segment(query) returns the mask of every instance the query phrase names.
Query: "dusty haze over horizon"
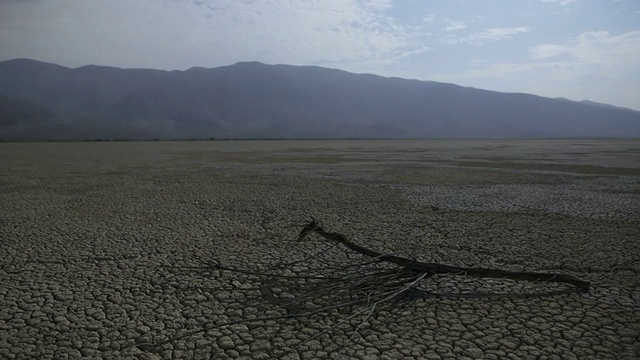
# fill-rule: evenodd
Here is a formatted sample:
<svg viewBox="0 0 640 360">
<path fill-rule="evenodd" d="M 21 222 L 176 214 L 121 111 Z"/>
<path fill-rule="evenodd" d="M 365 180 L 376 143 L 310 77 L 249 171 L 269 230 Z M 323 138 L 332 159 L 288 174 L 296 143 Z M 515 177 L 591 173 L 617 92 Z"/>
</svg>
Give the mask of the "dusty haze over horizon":
<svg viewBox="0 0 640 360">
<path fill-rule="evenodd" d="M 333 0 L 315 4 L 303 1 L 285 1 L 141 0 L 134 3 L 122 0 L 103 1 L 91 0 L 28 1 L 2 0 L 0 4 L 0 61 L 18 58 L 28 58 L 74 67 L 92 64 L 131 68 L 186 69 L 194 66 L 217 67 L 244 61 L 258 61 L 271 64 L 313 65 L 355 72 L 453 83 L 477 88 L 507 92 L 521 92 L 550 97 L 562 97 L 579 101 L 584 99 L 640 110 L 640 70 L 640 2 L 628 0 L 531 0 L 514 2 L 503 0 L 477 2 L 461 1 Z"/>
</svg>

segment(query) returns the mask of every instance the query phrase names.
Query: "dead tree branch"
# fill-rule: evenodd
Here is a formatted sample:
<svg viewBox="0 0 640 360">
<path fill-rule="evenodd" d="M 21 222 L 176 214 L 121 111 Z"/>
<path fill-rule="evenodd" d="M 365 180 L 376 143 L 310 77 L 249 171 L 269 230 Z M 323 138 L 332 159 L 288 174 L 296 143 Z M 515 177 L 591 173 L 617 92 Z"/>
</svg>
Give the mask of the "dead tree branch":
<svg viewBox="0 0 640 360">
<path fill-rule="evenodd" d="M 329 333 L 343 326 L 351 326 L 351 335 L 346 338 L 346 342 L 353 341 L 362 330 L 366 320 L 374 316 L 375 311 L 384 306 L 396 307 L 396 300 L 408 299 L 417 294 L 422 298 L 456 297 L 460 298 L 497 297 L 513 297 L 514 293 L 493 294 L 480 291 L 439 294 L 428 289 L 430 285 L 447 282 L 430 282 L 424 281 L 436 275 L 502 279 L 532 282 L 561 283 L 575 286 L 569 290 L 554 290 L 565 286 L 544 286 L 553 288 L 519 295 L 525 298 L 535 296 L 550 296 L 589 291 L 590 283 L 568 274 L 511 271 L 476 267 L 471 268 L 424 262 L 390 254 L 384 254 L 356 244 L 340 233 L 326 231 L 313 219 L 304 225 L 297 237 L 282 254 L 282 262 L 249 269 L 224 265 L 215 260 L 199 259 L 202 266 L 168 267 L 178 272 L 187 271 L 187 282 L 199 272 L 203 279 L 213 280 L 214 285 L 221 283 L 216 279 L 211 279 L 212 270 L 221 277 L 225 273 L 246 280 L 250 286 L 236 289 L 245 293 L 245 303 L 237 303 L 238 307 L 253 308 L 238 318 L 202 324 L 200 328 L 159 341 L 141 340 L 132 346 L 147 350 L 153 350 L 172 342 L 216 329 L 240 324 L 278 320 L 307 321 L 317 316 L 329 314 L 337 322 L 307 339 L 300 341 L 299 346 Z M 220 291 L 219 287 L 213 290 L 201 288 L 206 291 Z M 228 291 L 234 290 L 227 288 L 221 290 Z M 463 279 L 462 283 L 471 282 Z M 359 317 L 361 322 L 355 324 Z"/>
<path fill-rule="evenodd" d="M 571 275 L 551 273 L 510 271 L 498 269 L 482 268 L 472 268 L 452 266 L 435 263 L 429 263 L 421 262 L 398 256 L 380 253 L 349 241 L 344 235 L 334 232 L 327 232 L 319 226 L 315 220 L 312 220 L 303 228 L 296 241 L 301 241 L 310 233 L 315 233 L 328 240 L 337 242 L 356 252 L 368 257 L 398 265 L 416 272 L 427 272 L 433 274 L 443 274 L 458 275 L 482 278 L 493 278 L 508 279 L 518 281 L 540 281 L 564 283 L 573 285 L 585 292 L 589 291 L 590 283 Z"/>
</svg>

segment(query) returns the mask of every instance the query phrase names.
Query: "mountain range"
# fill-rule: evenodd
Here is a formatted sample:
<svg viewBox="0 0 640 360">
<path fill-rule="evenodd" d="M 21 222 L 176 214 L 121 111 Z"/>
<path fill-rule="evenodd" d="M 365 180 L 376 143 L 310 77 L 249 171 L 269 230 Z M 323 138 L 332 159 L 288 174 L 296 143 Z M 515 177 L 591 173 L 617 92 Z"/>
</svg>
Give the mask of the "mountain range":
<svg viewBox="0 0 640 360">
<path fill-rule="evenodd" d="M 183 71 L 169 71 L 145 69 L 125 69 L 91 65 L 73 69 L 53 64 L 24 59 L 0 62 L 0 140 L 170 139 L 207 138 L 540 138 L 621 138 L 640 137 L 640 111 L 587 101 L 579 102 L 518 93 L 505 93 L 464 87 L 452 84 L 384 77 L 367 74 L 355 74 L 339 70 L 307 66 L 269 65 L 256 62 L 244 62 L 217 68 L 193 68 Z"/>
</svg>

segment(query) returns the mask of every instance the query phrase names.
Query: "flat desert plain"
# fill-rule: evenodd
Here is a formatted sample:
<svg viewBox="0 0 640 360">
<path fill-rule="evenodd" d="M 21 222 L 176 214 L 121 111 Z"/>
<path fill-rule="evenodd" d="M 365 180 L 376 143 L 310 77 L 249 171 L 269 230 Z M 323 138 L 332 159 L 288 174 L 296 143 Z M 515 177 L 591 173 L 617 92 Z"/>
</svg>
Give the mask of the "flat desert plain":
<svg viewBox="0 0 640 360">
<path fill-rule="evenodd" d="M 640 140 L 431 141 L 315 141 L 88 142 L 84 143 L 1 143 L 0 151 L 0 358 L 30 359 L 128 358 L 137 359 L 222 359 L 226 358 L 485 359 L 640 359 Z M 355 243 L 380 252 L 448 265 L 569 274 L 591 282 L 589 293 L 574 292 L 571 285 L 468 277 L 458 273 L 422 278 L 416 285 L 423 296 L 394 296 L 370 303 L 330 307 L 345 296 L 335 287 L 310 300 L 328 304 L 327 309 L 305 316 L 272 299 L 264 290 L 269 270 L 293 277 L 333 269 L 342 261 L 358 262 L 357 255 L 335 246 L 325 253 L 318 237 L 297 243 L 292 241 L 312 216 L 328 231 L 341 233 Z M 357 283 L 343 285 L 356 295 Z M 296 261 L 285 272 L 277 265 Z M 221 270 L 216 263 L 245 272 Z"/>
</svg>

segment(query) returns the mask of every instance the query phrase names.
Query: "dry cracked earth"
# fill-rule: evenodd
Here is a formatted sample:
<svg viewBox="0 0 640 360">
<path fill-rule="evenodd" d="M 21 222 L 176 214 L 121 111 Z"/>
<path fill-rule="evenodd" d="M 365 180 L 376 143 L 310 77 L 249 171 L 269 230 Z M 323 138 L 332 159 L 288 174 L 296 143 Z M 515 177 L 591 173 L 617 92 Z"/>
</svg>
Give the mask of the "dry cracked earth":
<svg viewBox="0 0 640 360">
<path fill-rule="evenodd" d="M 272 359 L 413 359 L 640 359 L 640 141 L 441 141 L 308 141 L 0 143 L 0 355 L 8 359 Z M 421 280 L 420 286 L 429 296 L 390 299 L 380 303 L 328 309 L 309 316 L 298 316 L 263 295 L 264 273 L 284 260 L 300 262 L 290 269 L 292 275 L 319 270 L 305 257 L 318 242 L 292 243 L 301 227 L 312 216 L 328 230 L 342 233 L 356 243 L 378 251 L 442 264 L 570 274 L 591 282 L 590 292 L 565 291 L 561 284 L 516 282 L 504 279 L 473 279 L 463 276 L 437 276 Z M 202 264 L 215 261 L 248 273 L 208 268 Z M 343 251 L 323 264 L 329 267 L 352 256 Z M 336 294 L 328 292 L 313 301 L 330 303 Z"/>
</svg>

